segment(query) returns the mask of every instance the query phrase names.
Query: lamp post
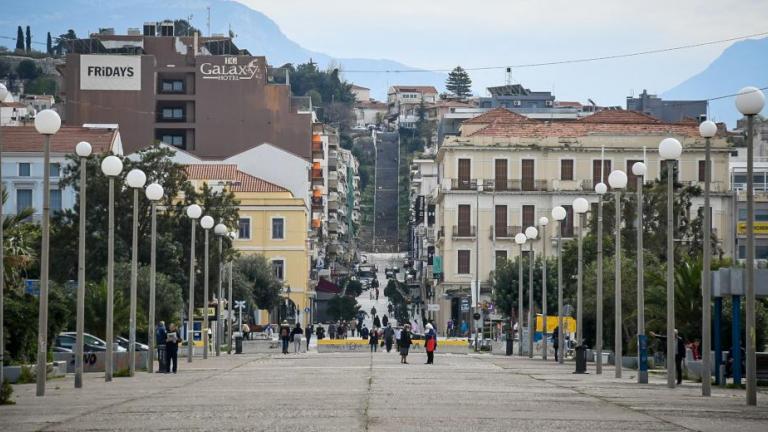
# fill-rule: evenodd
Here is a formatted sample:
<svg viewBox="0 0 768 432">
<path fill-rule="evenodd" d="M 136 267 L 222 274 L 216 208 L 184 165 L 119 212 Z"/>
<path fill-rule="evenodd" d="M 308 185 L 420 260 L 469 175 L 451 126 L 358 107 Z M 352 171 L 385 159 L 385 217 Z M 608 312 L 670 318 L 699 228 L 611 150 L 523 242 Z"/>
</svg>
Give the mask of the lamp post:
<svg viewBox="0 0 768 432">
<path fill-rule="evenodd" d="M 87 142 L 82 141 L 76 145 L 75 152 L 80 159 L 79 210 L 79 235 L 78 258 L 78 280 L 76 300 L 76 335 L 75 358 L 75 388 L 82 388 L 83 358 L 84 308 L 85 280 L 85 238 L 86 204 L 86 177 L 87 173 L 86 161 L 92 151 L 91 145 Z"/>
<path fill-rule="evenodd" d="M 620 379 L 622 375 L 623 359 L 623 348 L 622 325 L 623 316 L 622 312 L 621 267 L 621 190 L 627 187 L 627 174 L 620 170 L 615 170 L 609 176 L 608 180 L 611 187 L 614 191 L 615 205 L 615 248 L 614 263 L 615 261 L 614 274 L 615 289 L 614 296 L 615 301 L 614 310 L 615 314 L 614 325 L 614 355 L 615 377 Z"/>
<path fill-rule="evenodd" d="M 111 381 L 113 373 L 113 361 L 114 339 L 113 335 L 114 289 L 114 182 L 114 178 L 122 172 L 123 168 L 123 163 L 119 158 L 113 155 L 110 155 L 102 160 L 101 166 L 102 172 L 109 178 L 108 224 L 108 255 L 107 259 L 108 270 L 107 274 L 106 339 L 105 368 L 105 381 Z"/>
<path fill-rule="evenodd" d="M 233 269 L 233 262 L 231 259 L 228 264 L 229 271 L 228 272 L 228 294 L 227 298 L 228 312 L 228 329 L 227 340 L 228 354 L 231 354 L 232 348 L 232 344 L 233 332 L 232 328 L 233 324 L 232 315 L 233 317 L 233 300 L 232 285 L 233 275 L 232 277 Z M 230 240 L 234 240 L 238 234 L 234 231 L 228 233 Z"/>
<path fill-rule="evenodd" d="M 153 373 L 155 351 L 157 351 L 156 341 L 154 336 L 155 322 L 156 292 L 156 239 L 157 235 L 156 206 L 157 202 L 163 197 L 164 191 L 161 185 L 157 183 L 152 183 L 146 187 L 145 194 L 151 203 L 151 234 L 150 267 L 149 296 L 149 308 L 148 343 L 150 347 L 147 358 L 147 369 L 149 373 Z"/>
<path fill-rule="evenodd" d="M 218 252 L 219 262 L 218 276 L 217 305 L 216 311 L 217 315 L 215 344 L 215 352 L 216 356 L 220 356 L 220 348 L 223 338 L 222 315 L 220 311 L 222 296 L 222 279 L 224 275 L 222 245 L 222 240 L 228 233 L 227 227 L 224 224 L 220 223 L 214 227 L 214 232 L 218 237 Z"/>
<path fill-rule="evenodd" d="M 202 210 L 199 205 L 193 204 L 187 207 L 186 212 L 187 216 L 191 219 L 191 235 L 190 258 L 189 281 L 188 306 L 187 339 L 187 361 L 192 363 L 193 337 L 194 293 L 195 279 L 195 231 L 197 220 L 202 215 Z"/>
<path fill-rule="evenodd" d="M 558 361 L 560 364 L 564 363 L 564 339 L 563 316 L 563 297 L 562 274 L 562 221 L 566 218 L 567 214 L 566 210 L 562 206 L 558 206 L 552 209 L 552 218 L 558 222 L 557 258 L 558 264 L 558 357 Z"/>
<path fill-rule="evenodd" d="M 137 292 L 137 274 L 138 260 L 137 256 L 138 248 L 138 221 L 139 191 L 146 184 L 146 176 L 144 172 L 139 169 L 133 169 L 126 175 L 126 184 L 133 189 L 133 210 L 132 233 L 131 277 L 130 296 L 129 340 L 129 347 L 128 351 L 129 359 L 129 376 L 135 376 L 135 358 L 136 324 Z"/>
<path fill-rule="evenodd" d="M 747 192 L 746 245 L 746 321 L 745 325 L 746 361 L 746 399 L 748 405 L 756 405 L 756 353 L 755 318 L 754 262 L 754 201 L 753 178 L 754 151 L 753 147 L 754 133 L 754 117 L 763 109 L 765 102 L 764 93 L 755 87 L 746 87 L 740 90 L 735 102 L 736 106 L 740 113 L 747 117 L 747 133 L 746 137 L 747 155 Z"/>
<path fill-rule="evenodd" d="M 523 355 L 522 321 L 523 313 L 523 291 L 524 287 L 523 274 L 523 246 L 527 240 L 526 234 L 522 233 L 515 234 L 515 241 L 519 246 L 520 254 L 519 258 L 518 301 L 518 312 L 517 323 L 519 339 L 518 353 L 519 357 Z"/>
<path fill-rule="evenodd" d="M 209 231 L 214 225 L 214 219 L 210 216 L 206 215 L 201 218 L 200 222 L 201 226 L 204 230 L 204 254 L 205 258 L 204 265 L 204 281 L 203 318 L 202 337 L 204 349 L 203 350 L 203 358 L 207 360 L 208 354 L 208 343 L 209 315 L 208 313 L 209 301 Z"/>
<path fill-rule="evenodd" d="M 528 305 L 529 309 L 528 314 L 528 330 L 529 334 L 528 343 L 528 357 L 533 359 L 533 338 L 535 329 L 534 318 L 534 287 L 533 283 L 534 265 L 535 260 L 534 257 L 534 247 L 533 243 L 538 235 L 538 231 L 535 227 L 531 226 L 525 229 L 525 234 L 528 240 L 530 240 L 529 271 L 529 292 Z"/>
<path fill-rule="evenodd" d="M 603 345 L 603 206 L 602 204 L 603 196 L 607 191 L 607 185 L 601 182 L 594 186 L 598 197 L 597 239 L 597 264 L 596 303 L 596 338 L 595 343 L 596 359 L 595 363 L 596 369 L 596 374 L 602 374 L 602 365 L 603 357 L 602 353 Z"/>
<path fill-rule="evenodd" d="M 583 341 L 583 326 L 582 322 L 583 300 L 583 242 L 584 230 L 586 223 L 586 214 L 589 209 L 589 203 L 585 198 L 579 197 L 574 200 L 572 206 L 575 213 L 579 215 L 579 231 L 577 240 L 578 244 L 578 263 L 577 286 L 577 314 L 576 319 L 577 323 L 576 340 L 578 345 L 582 345 Z"/>
<path fill-rule="evenodd" d="M 674 272 L 674 217 L 673 212 L 674 190 L 674 163 L 680 156 L 682 152 L 682 146 L 680 142 L 673 138 L 665 138 L 659 145 L 659 154 L 662 159 L 666 160 L 667 172 L 667 282 L 667 370 L 667 384 L 669 388 L 674 388 L 676 383 L 675 378 L 675 366 L 673 362 L 676 351 L 677 342 L 674 330 L 675 323 Z"/>
<path fill-rule="evenodd" d="M 3 211 L 3 203 L 0 197 L 0 384 L 4 383 L 4 350 L 5 346 L 4 341 L 4 234 L 2 224 L 4 220 Z M 0 195 L 5 191 L 1 180 L 2 178 L 2 127 L 0 124 Z M 0 82 L 0 107 L 2 107 L 4 101 L 8 94 L 7 88 Z"/>
<path fill-rule="evenodd" d="M 41 222 L 42 242 L 40 264 L 39 322 L 36 382 L 37 386 L 36 391 L 36 396 L 44 396 L 45 390 L 47 359 L 48 295 L 49 273 L 49 225 L 50 203 L 50 137 L 59 131 L 61 120 L 58 114 L 52 110 L 43 110 L 35 116 L 35 127 L 37 132 L 45 136 L 44 145 L 44 161 L 43 166 L 44 174 L 42 220 Z"/>
<path fill-rule="evenodd" d="M 539 223 L 542 241 L 542 318 L 543 324 L 542 335 L 542 347 L 543 345 L 542 359 L 547 361 L 547 282 L 547 263 L 546 246 L 547 242 L 546 233 L 546 228 L 549 222 L 548 217 L 540 217 L 538 223 Z"/>
<path fill-rule="evenodd" d="M 643 384 L 648 383 L 647 354 L 647 339 L 645 333 L 645 311 L 644 288 L 644 258 L 643 235 L 643 178 L 648 170 L 644 162 L 635 162 L 632 167 L 632 172 L 637 178 L 637 247 L 636 251 L 637 259 L 637 318 L 638 338 L 637 342 L 638 362 L 638 369 L 637 382 Z"/>
<path fill-rule="evenodd" d="M 717 134 L 717 125 L 711 121 L 703 121 L 699 127 L 700 135 L 705 138 L 705 172 L 704 201 L 703 252 L 702 293 L 702 390 L 702 396 L 711 396 L 711 281 L 710 277 L 711 265 L 711 228 L 712 230 L 710 197 L 711 187 L 711 138 Z"/>
</svg>

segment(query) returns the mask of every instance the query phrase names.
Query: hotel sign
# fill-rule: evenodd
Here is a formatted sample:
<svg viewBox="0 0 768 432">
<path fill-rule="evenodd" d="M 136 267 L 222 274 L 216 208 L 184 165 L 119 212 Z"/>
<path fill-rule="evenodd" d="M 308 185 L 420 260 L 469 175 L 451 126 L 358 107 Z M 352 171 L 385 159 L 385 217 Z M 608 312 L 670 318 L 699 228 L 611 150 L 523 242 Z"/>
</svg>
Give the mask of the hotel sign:
<svg viewBox="0 0 768 432">
<path fill-rule="evenodd" d="M 759 221 L 755 221 L 753 227 L 753 231 L 755 235 L 768 235 L 768 222 Z M 740 221 L 737 225 L 737 232 L 740 236 L 746 234 L 746 222 Z"/>
<path fill-rule="evenodd" d="M 105 90 L 128 91 L 141 91 L 141 56 L 108 55 L 80 55 L 80 90 Z"/>
<path fill-rule="evenodd" d="M 239 64 L 238 57 L 230 56 L 232 57 L 223 57 L 224 64 L 216 64 L 211 62 L 207 62 L 200 64 L 199 69 L 203 79 L 226 81 L 232 81 L 261 79 L 264 69 L 257 59 L 253 59 L 244 64 Z"/>
</svg>

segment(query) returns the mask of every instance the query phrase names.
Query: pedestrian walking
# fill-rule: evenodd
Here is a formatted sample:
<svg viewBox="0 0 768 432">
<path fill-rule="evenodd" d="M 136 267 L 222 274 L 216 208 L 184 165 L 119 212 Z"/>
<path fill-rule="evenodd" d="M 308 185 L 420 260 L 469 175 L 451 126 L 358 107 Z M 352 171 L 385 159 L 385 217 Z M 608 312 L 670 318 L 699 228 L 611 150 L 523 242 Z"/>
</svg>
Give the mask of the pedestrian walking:
<svg viewBox="0 0 768 432">
<path fill-rule="evenodd" d="M 432 324 L 428 323 L 426 324 L 425 341 L 425 350 L 427 354 L 427 360 L 426 364 L 433 364 L 434 360 L 434 351 L 436 350 L 437 342 L 437 335 Z"/>
<path fill-rule="evenodd" d="M 381 322 L 378 316 L 379 315 L 376 315 L 373 320 L 373 326 L 377 328 L 380 328 L 381 326 Z"/>
<path fill-rule="evenodd" d="M 382 324 L 385 329 L 388 325 L 389 320 L 386 314 L 382 317 Z"/>
<path fill-rule="evenodd" d="M 447 321 L 446 330 L 446 335 L 449 337 L 453 337 L 454 327 L 453 321 L 454 320 L 450 319 Z"/>
<path fill-rule="evenodd" d="M 365 324 L 364 324 L 362 329 L 361 332 L 361 336 L 363 340 L 368 340 L 369 336 L 369 330 Z"/>
<path fill-rule="evenodd" d="M 321 340 L 323 340 L 325 337 L 325 330 L 323 326 L 319 324 L 318 325 L 315 331 L 316 337 L 318 341 Z"/>
<path fill-rule="evenodd" d="M 164 321 L 160 321 L 156 328 L 155 333 L 155 343 L 157 352 L 157 356 L 159 367 L 159 372 L 164 372 L 166 367 L 167 361 L 165 355 L 165 348 L 167 333 L 166 327 Z"/>
<path fill-rule="evenodd" d="M 390 352 L 393 344 L 394 335 L 395 333 L 390 324 L 389 323 L 385 329 L 384 328 L 383 335 L 384 341 L 387 353 L 388 352 Z"/>
<path fill-rule="evenodd" d="M 559 326 L 553 330 L 552 335 L 552 345 L 554 350 L 555 362 L 559 361 L 559 331 Z M 520 342 L 521 344 L 522 342 L 522 338 Z"/>
<path fill-rule="evenodd" d="M 407 364 L 407 358 L 409 351 L 409 349 L 412 343 L 410 332 L 410 326 L 406 324 L 401 333 L 399 340 L 399 347 L 401 358 L 401 364 Z"/>
<path fill-rule="evenodd" d="M 165 372 L 168 373 L 172 372 L 177 374 L 178 360 L 178 347 L 181 341 L 180 335 L 174 323 L 171 323 L 167 332 L 166 331 L 165 348 L 167 359 L 166 368 Z M 187 343 L 188 349 L 191 349 L 192 340 L 189 337 Z"/>
<path fill-rule="evenodd" d="M 401 337 L 402 331 L 403 330 L 399 327 L 395 327 L 397 328 L 394 328 L 394 334 L 395 338 L 396 350 L 397 351 L 399 352 L 400 348 L 399 342 Z"/>
<path fill-rule="evenodd" d="M 379 299 L 379 288 L 375 288 L 375 293 L 376 301 L 380 300 Z"/>
<path fill-rule="evenodd" d="M 305 331 L 306 343 L 306 350 L 308 353 L 309 349 L 310 341 L 314 331 L 314 327 L 310 324 L 308 324 Z"/>
<path fill-rule="evenodd" d="M 387 307 L 388 312 L 391 317 L 394 309 L 392 304 L 390 302 Z"/>
<path fill-rule="evenodd" d="M 301 343 L 302 336 L 304 332 L 299 323 L 297 322 L 295 327 L 291 333 L 291 337 L 293 341 L 294 353 L 300 353 Z"/>
<path fill-rule="evenodd" d="M 282 346 L 282 354 L 288 354 L 288 349 L 289 343 L 291 336 L 291 330 L 287 321 L 285 320 L 281 324 L 279 336 L 281 340 Z"/>
<path fill-rule="evenodd" d="M 462 337 L 466 337 L 468 334 L 468 325 L 466 321 L 464 320 L 462 320 L 460 327 L 461 338 Z"/>
<path fill-rule="evenodd" d="M 379 343 L 378 329 L 375 326 L 370 333 L 369 343 L 371 352 L 377 352 L 378 343 Z"/>
<path fill-rule="evenodd" d="M 678 385 L 682 384 L 683 377 L 682 372 L 682 365 L 686 351 L 684 338 L 680 335 L 677 329 L 674 329 L 674 335 L 676 342 L 676 349 L 674 355 L 676 374 L 676 380 Z M 666 343 L 662 344 L 665 350 L 666 346 L 667 337 L 651 332 L 650 335 Z M 667 352 L 667 362 L 672 357 Z"/>
<path fill-rule="evenodd" d="M 243 339 L 245 340 L 249 340 L 250 338 L 250 328 L 247 323 L 243 323 L 241 327 L 241 331 L 243 334 Z"/>
<path fill-rule="evenodd" d="M 329 336 L 331 340 L 335 340 L 336 338 L 336 325 L 332 322 L 331 322 L 328 327 L 328 330 Z"/>
</svg>

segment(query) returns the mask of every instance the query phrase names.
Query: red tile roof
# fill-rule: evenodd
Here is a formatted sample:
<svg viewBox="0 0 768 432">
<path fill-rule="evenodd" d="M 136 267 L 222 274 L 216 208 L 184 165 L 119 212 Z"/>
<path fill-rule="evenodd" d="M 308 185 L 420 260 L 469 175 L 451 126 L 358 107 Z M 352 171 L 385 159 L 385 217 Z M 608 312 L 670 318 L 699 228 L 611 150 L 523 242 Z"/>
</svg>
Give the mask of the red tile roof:
<svg viewBox="0 0 768 432">
<path fill-rule="evenodd" d="M 623 124 L 646 124 L 663 123 L 661 120 L 646 114 L 635 111 L 617 110 L 603 110 L 579 120 L 580 122 L 589 123 L 600 123 Z"/>
<path fill-rule="evenodd" d="M 51 137 L 50 149 L 52 153 L 61 153 L 65 154 L 74 153 L 75 147 L 80 141 L 86 141 L 91 144 L 93 153 L 97 154 L 111 151 L 119 133 L 117 129 L 88 128 L 82 127 L 62 126 L 58 132 Z M 37 132 L 33 126 L 20 126 L 18 127 L 3 127 L 2 133 L 3 147 L 3 152 L 27 152 L 34 153 L 43 151 L 43 136 Z"/>
<path fill-rule="evenodd" d="M 189 180 L 217 180 L 231 182 L 230 190 L 233 192 L 289 192 L 284 188 L 257 177 L 248 174 L 238 170 L 236 164 L 190 164 L 184 166 L 187 176 Z"/>
<path fill-rule="evenodd" d="M 517 123 L 529 121 L 529 118 L 511 111 L 505 108 L 496 108 L 471 119 L 464 121 L 463 124 L 488 124 L 496 122 L 507 123 Z"/>
<path fill-rule="evenodd" d="M 661 134 L 676 134 L 693 137 L 699 137 L 698 125 L 685 123 L 664 123 L 651 118 L 645 123 L 636 122 L 632 123 L 607 122 L 559 121 L 546 122 L 538 121 L 532 121 L 513 123 L 495 122 L 468 135 L 469 136 L 510 137 L 533 138 L 560 137 L 573 137 L 586 136 L 594 134 L 632 135 Z"/>
<path fill-rule="evenodd" d="M 408 92 L 423 93 L 436 94 L 438 93 L 435 87 L 431 86 L 413 86 L 397 85 L 392 87 L 395 92 Z"/>
<path fill-rule="evenodd" d="M 260 178 L 255 177 L 243 172 L 239 171 L 238 170 L 237 175 L 236 183 L 232 185 L 231 190 L 234 192 L 288 192 L 288 190 L 278 185 L 269 182 Z"/>
</svg>

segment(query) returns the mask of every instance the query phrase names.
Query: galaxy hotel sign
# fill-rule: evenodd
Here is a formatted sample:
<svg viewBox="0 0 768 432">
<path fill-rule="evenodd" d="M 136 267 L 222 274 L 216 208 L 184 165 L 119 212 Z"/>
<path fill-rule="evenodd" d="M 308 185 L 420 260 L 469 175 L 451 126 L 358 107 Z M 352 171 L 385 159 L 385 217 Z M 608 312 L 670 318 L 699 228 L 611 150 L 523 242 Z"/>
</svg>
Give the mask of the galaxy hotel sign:
<svg viewBox="0 0 768 432">
<path fill-rule="evenodd" d="M 141 56 L 106 55 L 80 55 L 80 90 L 107 90 L 130 91 L 141 91 Z"/>
<path fill-rule="evenodd" d="M 223 64 L 219 64 L 211 62 L 204 62 L 199 65 L 199 71 L 202 76 L 202 79 L 224 81 L 234 81 L 260 79 L 264 70 L 257 59 L 246 59 L 246 63 L 239 63 L 238 57 L 231 56 L 229 57 L 223 57 Z"/>
</svg>

